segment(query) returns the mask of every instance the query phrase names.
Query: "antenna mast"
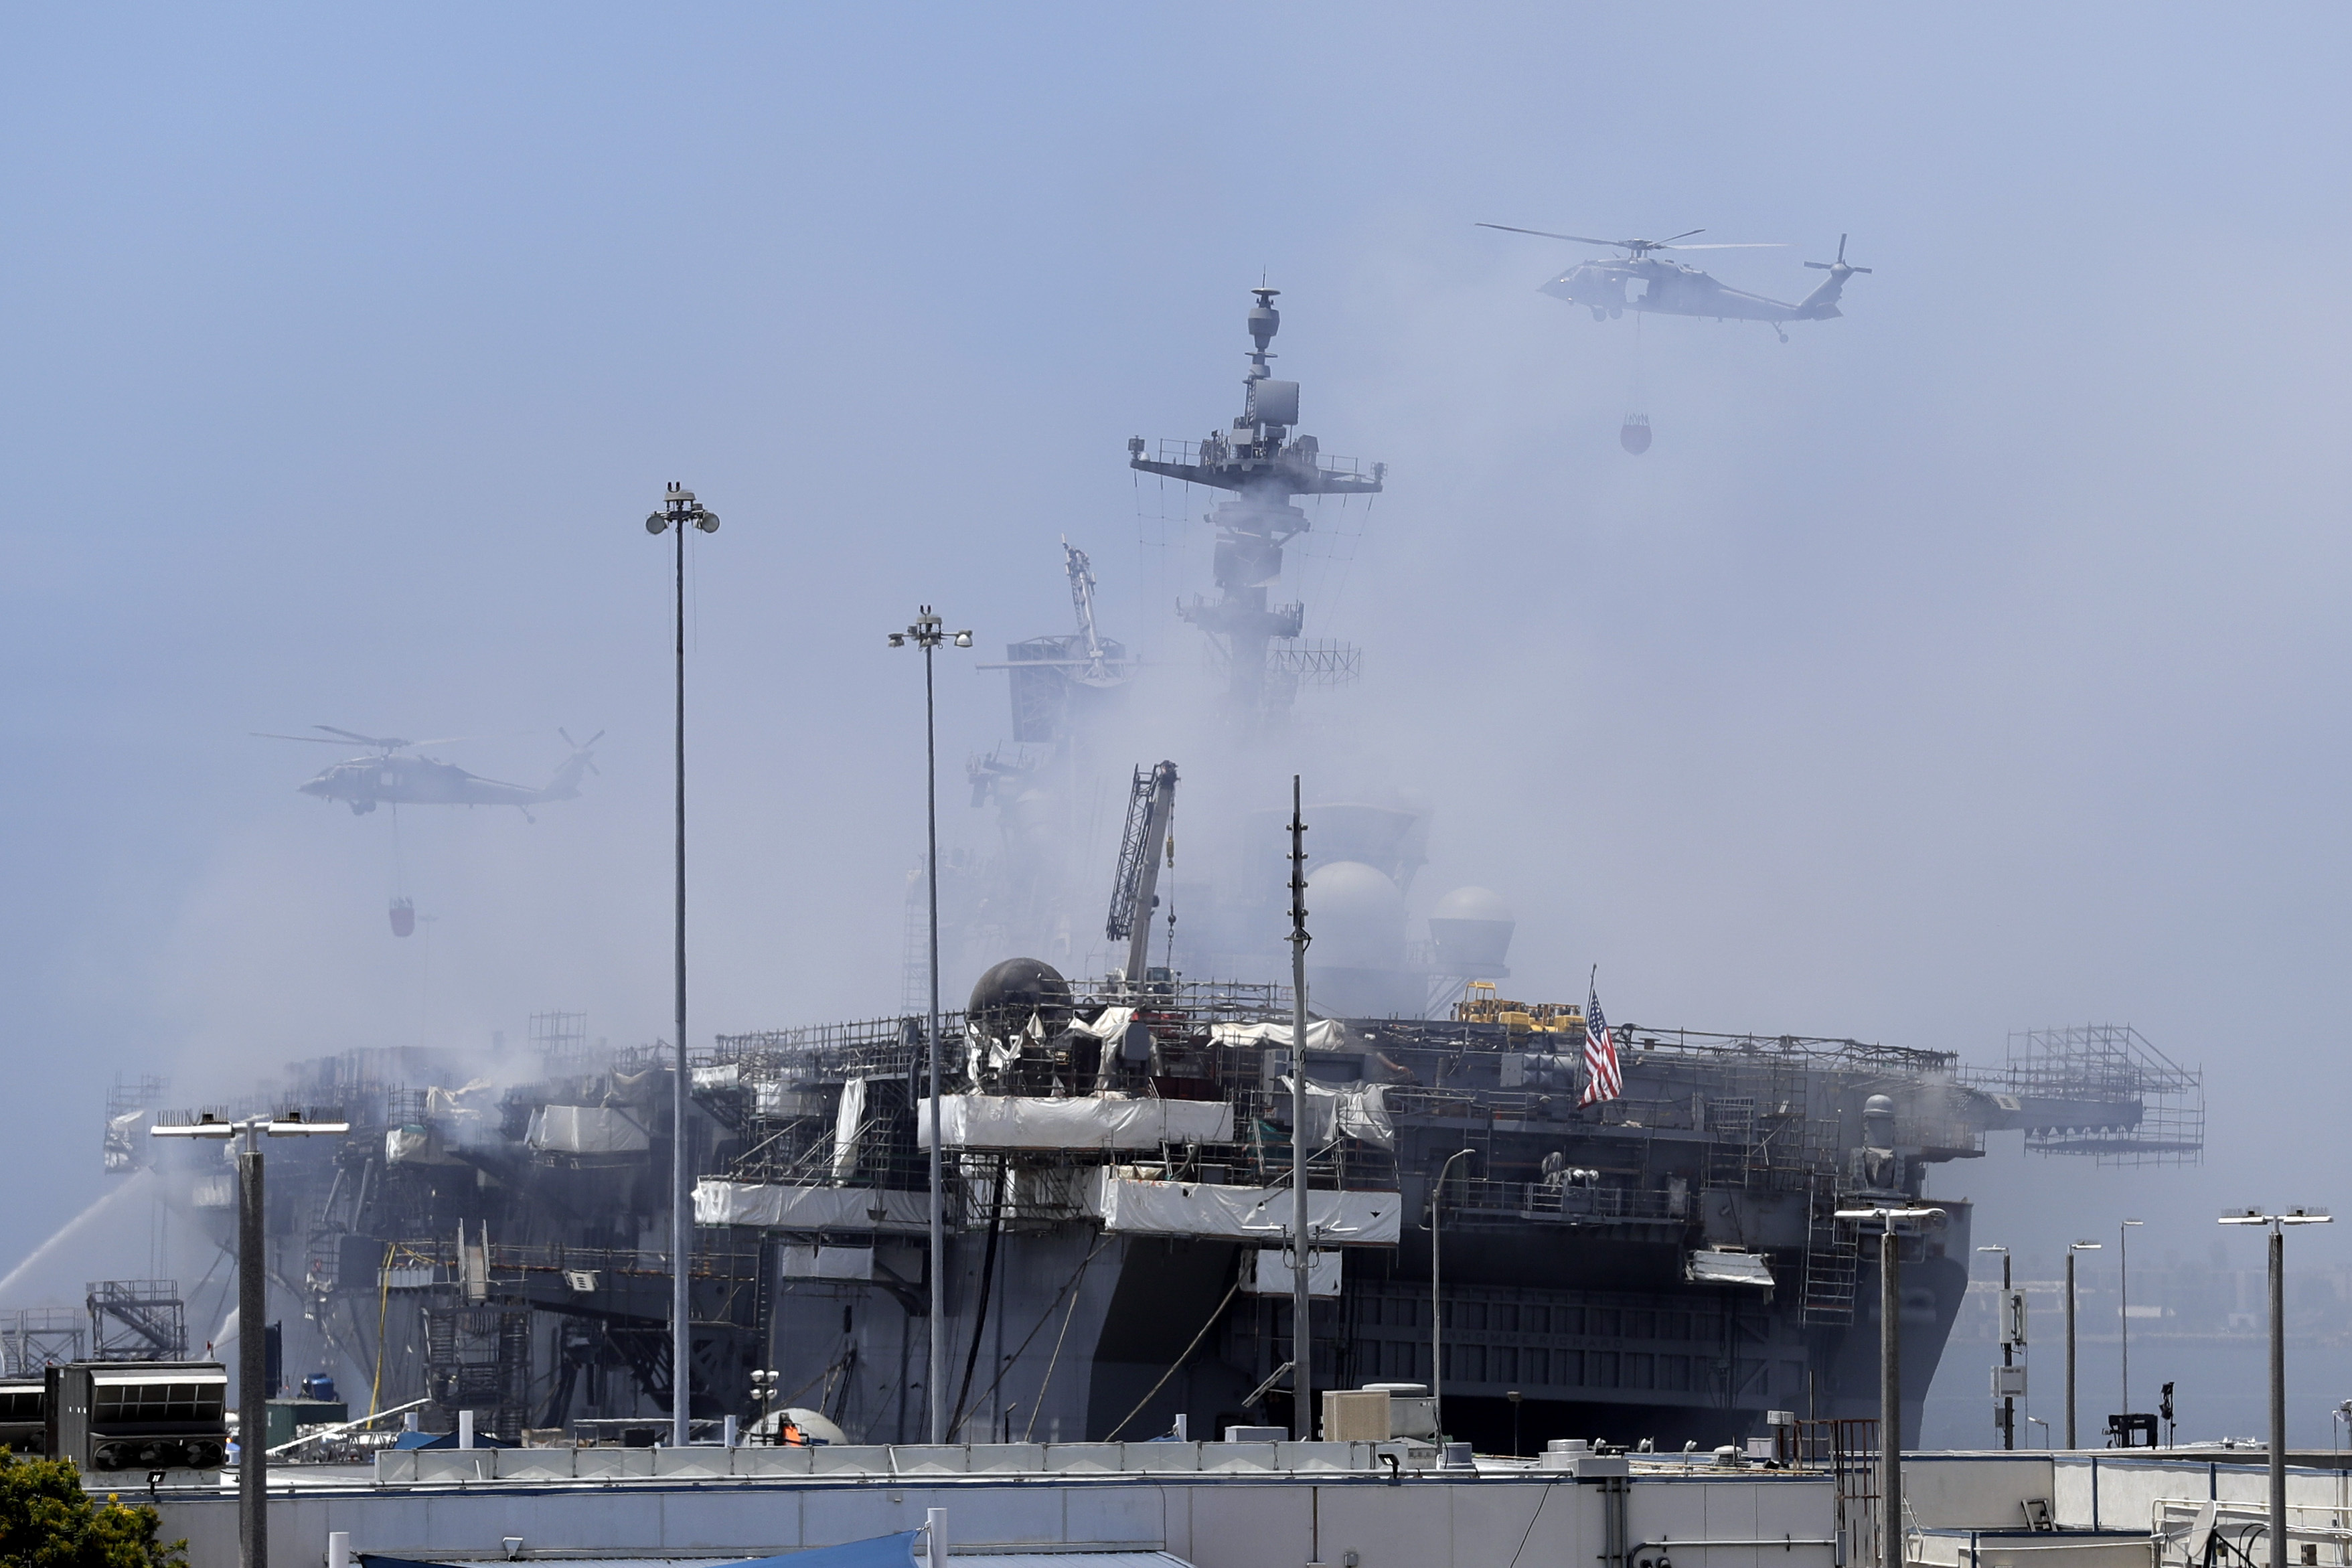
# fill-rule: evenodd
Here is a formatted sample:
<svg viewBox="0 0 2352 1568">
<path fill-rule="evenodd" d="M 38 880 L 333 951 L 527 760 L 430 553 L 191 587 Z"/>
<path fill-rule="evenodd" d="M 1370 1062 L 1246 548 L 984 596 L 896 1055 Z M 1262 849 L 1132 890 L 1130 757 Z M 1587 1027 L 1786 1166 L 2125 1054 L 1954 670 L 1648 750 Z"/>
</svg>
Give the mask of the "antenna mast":
<svg viewBox="0 0 2352 1568">
<path fill-rule="evenodd" d="M 1292 875 L 1290 879 L 1294 991 L 1291 1051 L 1292 1100 L 1293 1267 L 1293 1426 L 1295 1441 L 1312 1441 L 1314 1435 L 1310 1320 L 1311 1248 L 1307 1174 L 1307 998 L 1305 953 L 1311 940 L 1306 929 L 1304 833 L 1299 775 L 1294 775 L 1294 814 L 1290 824 Z"/>
</svg>

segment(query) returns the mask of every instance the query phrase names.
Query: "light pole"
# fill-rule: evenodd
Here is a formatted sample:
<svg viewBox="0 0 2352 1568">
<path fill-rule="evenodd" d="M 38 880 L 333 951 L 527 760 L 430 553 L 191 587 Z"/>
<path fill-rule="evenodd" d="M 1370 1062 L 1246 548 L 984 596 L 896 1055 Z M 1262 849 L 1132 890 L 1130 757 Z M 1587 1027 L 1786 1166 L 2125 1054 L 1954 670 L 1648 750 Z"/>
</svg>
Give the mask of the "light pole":
<svg viewBox="0 0 2352 1568">
<path fill-rule="evenodd" d="M 2288 1539 L 2285 1479 L 2285 1400 L 2284 1354 L 2284 1226 L 2330 1223 L 2334 1217 L 2325 1210 L 2295 1209 L 2274 1215 L 2250 1208 L 2241 1214 L 2220 1216 L 2220 1223 L 2230 1225 L 2261 1225 L 2268 1227 L 2269 1386 L 2268 1493 L 2269 1568 L 2288 1568 Z"/>
<path fill-rule="evenodd" d="M 2075 1253 L 2100 1249 L 2100 1243 L 2078 1240 L 2068 1245 L 2065 1261 L 2065 1428 L 2066 1448 L 2071 1451 L 2077 1447 L 2076 1346 L 2077 1296 Z"/>
<path fill-rule="evenodd" d="M 1875 1219 L 1883 1224 L 1880 1247 L 1881 1489 L 1884 1525 L 1881 1541 L 1881 1568 L 1905 1568 L 1901 1458 L 1900 1294 L 1898 1221 L 1937 1222 L 1948 1218 L 1947 1211 L 1933 1206 L 1902 1206 L 1834 1211 L 1835 1219 L 1857 1223 Z"/>
<path fill-rule="evenodd" d="M 2005 1246 L 1980 1246 L 1977 1249 L 1979 1253 L 1999 1252 L 2003 1259 L 2002 1290 L 2000 1322 L 2003 1368 L 2012 1367 L 2014 1345 L 2010 1314 L 2012 1286 L 2011 1252 Z M 2004 1451 L 2015 1448 L 2015 1396 L 2003 1389 L 2000 1405 L 2000 1424 Z"/>
<path fill-rule="evenodd" d="M 266 1258 L 264 1163 L 259 1137 L 348 1134 L 348 1122 L 306 1122 L 299 1112 L 226 1122 L 205 1112 L 197 1122 L 152 1126 L 151 1134 L 226 1141 L 242 1134 L 245 1145 L 236 1154 L 240 1193 L 238 1231 L 238 1345 L 240 1568 L 268 1568 L 266 1496 L 268 1431 Z"/>
<path fill-rule="evenodd" d="M 689 1441 L 691 1384 L 690 1261 L 692 1242 L 691 1172 L 688 1143 L 689 1084 L 687 1036 L 687 882 L 685 703 L 686 651 L 684 551 L 688 525 L 707 534 L 717 531 L 720 519 L 699 504 L 693 492 L 672 480 L 665 494 L 662 510 L 648 515 L 645 524 L 651 534 L 670 531 L 676 535 L 675 699 L 675 1072 L 673 1125 L 671 1273 L 672 1446 L 683 1448 Z"/>
<path fill-rule="evenodd" d="M 946 1364 L 944 1310 L 944 1274 L 945 1256 L 941 1135 L 941 1079 L 939 1042 L 940 987 L 936 804 L 936 737 L 933 652 L 950 636 L 929 605 L 919 605 L 918 620 L 904 631 L 888 633 L 889 647 L 901 648 L 912 641 L 924 654 L 927 760 L 927 889 L 929 903 L 929 1025 L 927 1036 L 929 1109 L 929 1347 L 925 1383 L 929 1441 L 935 1445 L 945 1444 L 948 1413 L 939 1387 Z M 967 629 L 951 634 L 954 647 L 971 647 L 973 635 Z"/>
<path fill-rule="evenodd" d="M 1433 1415 L 1438 1417 L 1439 1430 L 1442 1436 L 1442 1381 L 1443 1375 L 1442 1343 L 1441 1242 L 1440 1222 L 1443 1190 L 1454 1163 L 1475 1152 L 1466 1147 L 1449 1156 L 1444 1163 L 1431 1189 L 1430 1215 L 1432 1287 L 1432 1381 Z"/>
<path fill-rule="evenodd" d="M 2129 1396 L 2128 1361 L 2128 1324 L 2129 1321 L 2127 1236 L 2129 1228 L 2141 1226 L 2144 1221 L 2126 1218 L 2119 1223 L 2119 1292 L 2122 1413 L 2129 1415 L 2133 1408 Z"/>
</svg>

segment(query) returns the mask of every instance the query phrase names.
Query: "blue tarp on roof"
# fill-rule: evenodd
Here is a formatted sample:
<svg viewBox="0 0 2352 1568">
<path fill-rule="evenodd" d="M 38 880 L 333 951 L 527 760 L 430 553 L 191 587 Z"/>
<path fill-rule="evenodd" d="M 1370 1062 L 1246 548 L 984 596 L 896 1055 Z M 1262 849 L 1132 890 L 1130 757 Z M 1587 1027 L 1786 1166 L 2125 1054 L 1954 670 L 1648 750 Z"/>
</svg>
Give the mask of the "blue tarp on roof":
<svg viewBox="0 0 2352 1568">
<path fill-rule="evenodd" d="M 733 1563 L 725 1568 L 771 1568 L 788 1563 L 793 1568 L 916 1568 L 915 1544 L 920 1531 L 911 1531 L 877 1538 Z M 353 1556 L 362 1568 L 452 1568 L 448 1565 L 360 1552 Z"/>
<path fill-rule="evenodd" d="M 795 1568 L 916 1568 L 914 1544 L 920 1531 L 910 1531 L 891 1535 L 752 1560 L 736 1568 L 778 1568 L 789 1563 Z"/>
</svg>

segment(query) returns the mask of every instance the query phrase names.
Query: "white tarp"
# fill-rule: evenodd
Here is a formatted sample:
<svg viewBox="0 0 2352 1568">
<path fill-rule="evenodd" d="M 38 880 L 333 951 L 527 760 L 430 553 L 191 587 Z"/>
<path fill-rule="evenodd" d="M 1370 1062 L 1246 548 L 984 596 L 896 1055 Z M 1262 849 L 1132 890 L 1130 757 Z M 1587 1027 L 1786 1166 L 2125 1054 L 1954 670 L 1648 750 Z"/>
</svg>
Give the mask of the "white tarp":
<svg viewBox="0 0 2352 1568">
<path fill-rule="evenodd" d="M 436 1165 L 456 1165 L 463 1163 L 446 1154 L 440 1133 L 422 1124 L 410 1124 L 388 1129 L 385 1135 L 385 1160 L 387 1164 Z"/>
<path fill-rule="evenodd" d="M 824 1097 L 820 1092 L 801 1089 L 776 1079 L 760 1079 L 752 1081 L 751 1087 L 754 1110 L 760 1116 L 776 1119 L 790 1119 L 819 1114 L 825 1109 Z"/>
<path fill-rule="evenodd" d="M 1328 1147 L 1341 1134 L 1385 1150 L 1394 1150 L 1393 1128 L 1384 1104 L 1385 1085 L 1375 1083 L 1328 1086 L 1307 1080 L 1307 1145 L 1311 1152 Z M 1277 1079 L 1287 1105 L 1293 1080 L 1286 1075 Z"/>
<path fill-rule="evenodd" d="M 922 1192 L 775 1184 L 745 1184 L 704 1179 L 694 1190 L 696 1225 L 707 1226 L 737 1226 L 794 1231 L 843 1230 L 916 1234 L 928 1230 L 928 1194 Z"/>
<path fill-rule="evenodd" d="M 1112 1041 L 1122 1037 L 1133 1017 L 1134 1008 L 1123 1006 L 1107 1007 L 1091 1024 L 1082 1020 L 1074 1021 L 1069 1027 L 1105 1041 Z"/>
<path fill-rule="evenodd" d="M 872 1246 L 858 1247 L 811 1245 L 787 1245 L 781 1247 L 781 1279 L 795 1279 L 867 1281 L 876 1279 L 876 1250 Z"/>
<path fill-rule="evenodd" d="M 863 1076 L 847 1079 L 842 1090 L 837 1113 L 832 1164 L 832 1175 L 835 1184 L 845 1184 L 858 1168 L 866 1096 L 866 1080 Z"/>
<path fill-rule="evenodd" d="M 738 1089 L 740 1084 L 740 1064 L 730 1062 L 712 1066 L 696 1067 L 691 1069 L 692 1089 L 698 1093 L 722 1092 Z"/>
<path fill-rule="evenodd" d="M 1764 1255 L 1737 1250 L 1698 1249 L 1690 1252 L 1685 1275 L 1694 1283 L 1745 1285 L 1771 1289 L 1775 1283 Z"/>
<path fill-rule="evenodd" d="M 1294 1213 L 1291 1190 L 1146 1180 L 1118 1176 L 1107 1168 L 1098 1176 L 1092 1208 L 1108 1232 L 1278 1240 L 1287 1234 Z M 1326 1245 L 1394 1245 L 1400 1240 L 1402 1197 L 1397 1193 L 1309 1191 L 1308 1219 L 1312 1242 Z"/>
<path fill-rule="evenodd" d="M 1244 1293 L 1290 1298 L 1295 1290 L 1295 1276 L 1289 1252 L 1277 1247 L 1244 1252 L 1239 1289 Z M 1309 1254 L 1308 1274 L 1309 1296 L 1315 1299 L 1337 1299 L 1340 1294 L 1342 1279 L 1342 1253 L 1333 1248 L 1313 1248 Z"/>
<path fill-rule="evenodd" d="M 1049 1150 L 1153 1150 L 1165 1143 L 1231 1142 L 1234 1114 L 1228 1102 L 1084 1096 L 1063 1099 L 961 1094 L 941 1098 L 941 1138 L 945 1147 Z M 928 1099 L 915 1104 L 918 1148 L 929 1148 L 930 1111 Z"/>
<path fill-rule="evenodd" d="M 1213 1024 L 1211 1030 L 1213 1042 L 1222 1045 L 1263 1045 L 1287 1048 L 1292 1041 L 1292 1026 L 1286 1023 L 1262 1022 L 1252 1024 L 1227 1023 Z M 1311 1020 L 1307 1028 L 1307 1049 L 1310 1051 L 1335 1051 L 1357 1049 L 1339 1019 Z"/>
<path fill-rule="evenodd" d="M 577 1154 L 605 1154 L 646 1152 L 651 1146 L 646 1128 L 624 1110 L 614 1108 L 551 1104 L 533 1111 L 529 1122 L 525 1142 L 536 1152 Z"/>
</svg>

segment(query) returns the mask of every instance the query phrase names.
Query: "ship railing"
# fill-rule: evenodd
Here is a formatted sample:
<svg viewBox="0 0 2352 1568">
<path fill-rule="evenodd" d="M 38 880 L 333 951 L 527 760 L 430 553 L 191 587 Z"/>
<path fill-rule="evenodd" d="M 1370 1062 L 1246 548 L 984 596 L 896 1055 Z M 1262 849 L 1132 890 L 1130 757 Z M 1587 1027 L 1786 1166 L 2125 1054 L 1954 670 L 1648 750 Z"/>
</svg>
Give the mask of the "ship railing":
<svg viewBox="0 0 2352 1568">
<path fill-rule="evenodd" d="M 1628 1024 L 1618 1026 L 1615 1038 L 1621 1052 L 1661 1051 L 1718 1062 L 1727 1053 L 1760 1058 L 1781 1057 L 1817 1065 L 1913 1076 L 1954 1072 L 1959 1060 L 1957 1053 L 1897 1047 L 1847 1038 L 1711 1032 Z"/>
<path fill-rule="evenodd" d="M 1374 477 L 1372 467 L 1356 458 L 1321 452 L 1310 437 L 1298 437 L 1285 445 L 1282 458 L 1298 466 L 1310 467 L 1324 474 L 1370 482 Z M 1154 447 L 1152 460 L 1164 466 L 1200 467 L 1205 462 L 1229 461 L 1235 443 L 1221 439 L 1213 443 L 1160 437 Z M 1204 447 L 1209 449 L 1209 457 L 1203 458 Z"/>
<path fill-rule="evenodd" d="M 562 1244 L 508 1244 L 493 1241 L 487 1251 L 487 1282 L 490 1289 L 524 1283 L 530 1276 L 587 1275 L 589 1289 L 602 1276 L 666 1275 L 671 1267 L 667 1250 L 574 1247 Z M 453 1238 L 388 1243 L 380 1267 L 385 1286 L 415 1287 L 461 1283 L 461 1266 Z M 688 1271 L 697 1278 L 735 1278 L 758 1269 L 758 1245 L 739 1245 L 725 1228 L 698 1227 Z"/>
<path fill-rule="evenodd" d="M 851 1071 L 871 1074 L 903 1073 L 919 1058 L 929 1021 L 926 1016 L 904 1016 L 824 1024 L 718 1037 L 711 1050 L 691 1052 L 690 1065 L 703 1067 L 736 1066 L 748 1076 L 829 1077 Z M 939 1031 L 945 1045 L 944 1060 L 961 1056 L 965 1021 L 961 1011 L 941 1013 Z"/>
<path fill-rule="evenodd" d="M 1548 1219 L 1573 1223 L 1682 1223 L 1689 1214 L 1689 1194 L 1669 1189 L 1590 1185 L 1563 1181 L 1517 1181 L 1483 1177 L 1449 1181 L 1446 1188 L 1448 1218 L 1466 1221 Z"/>
</svg>

